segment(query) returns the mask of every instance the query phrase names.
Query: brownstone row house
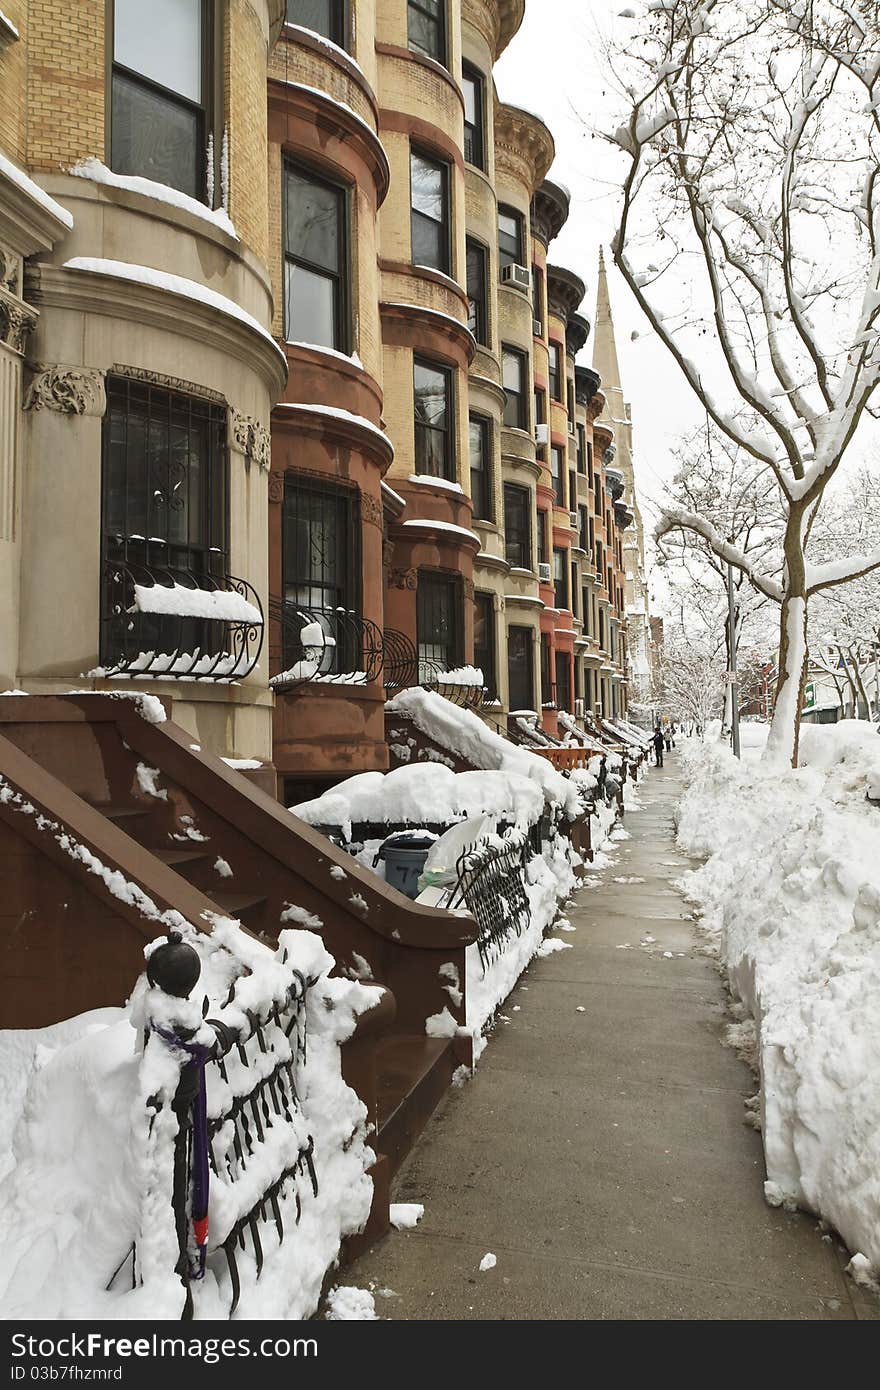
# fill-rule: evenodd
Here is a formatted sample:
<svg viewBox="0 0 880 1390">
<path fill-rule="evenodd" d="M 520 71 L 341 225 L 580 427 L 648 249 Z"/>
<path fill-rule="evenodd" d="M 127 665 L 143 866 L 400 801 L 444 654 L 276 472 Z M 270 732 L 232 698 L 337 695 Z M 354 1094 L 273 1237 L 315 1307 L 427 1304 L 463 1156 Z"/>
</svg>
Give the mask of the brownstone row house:
<svg viewBox="0 0 880 1390">
<path fill-rule="evenodd" d="M 388 767 L 383 708 L 388 690 L 417 680 L 470 694 L 502 729 L 512 711 L 534 710 L 553 733 L 559 711 L 626 711 L 623 537 L 633 515 L 612 462 L 615 432 L 596 372 L 578 363 L 590 336 L 583 280 L 552 260 L 552 243 L 568 216 L 568 192 L 547 177 L 554 155 L 553 136 L 538 117 L 498 101 L 491 70 L 522 22 L 525 0 L 165 0 L 146 7 L 135 0 L 6 0 L 0 26 L 0 687 L 47 695 L 75 689 L 150 691 L 171 700 L 175 719 L 209 750 L 258 765 L 246 770 L 291 805 L 354 771 Z"/>
</svg>

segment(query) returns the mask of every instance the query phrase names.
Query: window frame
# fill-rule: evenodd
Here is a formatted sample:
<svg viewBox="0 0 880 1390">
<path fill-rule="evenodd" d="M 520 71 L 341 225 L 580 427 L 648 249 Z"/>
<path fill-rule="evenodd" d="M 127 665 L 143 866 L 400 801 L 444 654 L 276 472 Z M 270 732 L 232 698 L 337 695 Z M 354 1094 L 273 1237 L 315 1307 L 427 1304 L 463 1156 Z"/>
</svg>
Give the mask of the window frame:
<svg viewBox="0 0 880 1390">
<path fill-rule="evenodd" d="M 468 235 L 466 239 L 466 294 L 470 310 L 470 303 L 475 304 L 474 327 L 470 329 L 478 345 L 489 347 L 491 337 L 489 323 L 489 252 L 484 243 Z M 469 273 L 471 253 L 475 253 L 479 257 L 481 289 L 481 298 L 473 301 L 470 294 L 471 285 Z"/>
<path fill-rule="evenodd" d="M 449 48 L 448 39 L 448 21 L 446 0 L 440 0 L 437 14 L 432 13 L 422 0 L 407 0 L 407 46 L 410 52 L 439 63 L 443 67 L 448 69 Z M 414 46 L 410 30 L 409 19 L 414 10 L 438 26 L 438 53 L 428 52 L 419 46 Z"/>
<path fill-rule="evenodd" d="M 549 347 L 548 383 L 551 399 L 558 403 L 563 403 L 563 391 L 564 373 L 562 365 L 562 350 L 559 342 L 551 341 Z"/>
<path fill-rule="evenodd" d="M 454 370 L 445 364 L 415 353 L 413 357 L 413 374 L 414 472 L 421 477 L 439 477 L 448 482 L 455 482 L 455 439 L 456 403 Z M 442 374 L 446 383 L 446 425 L 442 427 L 431 425 L 417 419 L 415 407 L 416 393 L 415 373 L 418 367 Z M 443 435 L 442 470 L 439 475 L 419 469 L 419 442 L 420 432 L 429 431 Z"/>
<path fill-rule="evenodd" d="M 474 665 L 482 670 L 486 698 L 489 703 L 498 703 L 498 637 L 493 593 L 488 591 L 476 591 L 474 595 Z M 478 612 L 483 607 L 482 620 L 488 641 L 479 650 L 488 652 L 488 661 L 479 660 L 476 638 Z"/>
<path fill-rule="evenodd" d="M 535 693 L 534 629 L 521 624 L 510 624 L 507 629 L 507 644 L 508 703 L 511 709 L 518 709 L 522 708 L 533 709 Z M 529 699 L 526 706 L 512 700 L 511 696 L 512 680 L 511 682 L 512 656 L 521 646 L 524 657 L 524 671 L 529 689 Z"/>
<path fill-rule="evenodd" d="M 568 578 L 567 569 L 568 561 L 566 557 L 570 552 L 564 548 L 553 546 L 553 568 L 552 572 L 554 591 L 554 606 L 557 611 L 569 611 L 568 598 Z M 563 588 L 560 593 L 560 584 Z M 562 573 L 557 573 L 558 569 Z"/>
<path fill-rule="evenodd" d="M 521 211 L 512 205 L 500 203 L 497 206 L 497 235 L 499 270 L 499 277 L 506 266 L 512 264 L 524 265 L 525 235 L 525 220 Z M 501 239 L 502 235 L 500 221 L 503 214 L 509 216 L 516 222 L 517 230 L 516 234 L 517 244 L 516 256 L 511 256 L 502 246 Z"/>
<path fill-rule="evenodd" d="M 533 567 L 532 544 L 532 506 L 530 489 L 520 484 L 503 482 L 504 531 L 505 535 L 505 558 L 511 568 L 531 571 Z M 511 526 L 509 502 L 516 496 L 518 506 L 522 507 L 521 525 Z M 521 548 L 513 558 L 510 553 L 512 543 L 512 533 L 522 537 L 514 543 Z"/>
<path fill-rule="evenodd" d="M 469 123 L 465 113 L 464 128 L 464 155 L 466 163 L 482 172 L 486 172 L 486 79 L 484 74 L 471 63 L 462 62 L 462 86 L 466 82 L 474 84 L 475 108 L 478 120 L 476 126 Z M 468 131 L 474 132 L 471 153 L 476 157 L 468 158 Z"/>
<path fill-rule="evenodd" d="M 328 279 L 334 278 L 325 268 L 309 261 L 304 257 L 296 257 L 287 251 L 287 175 L 290 170 L 300 177 L 311 180 L 336 194 L 339 201 L 340 212 L 337 236 L 339 248 L 339 267 L 336 274 L 337 288 L 334 329 L 335 342 L 331 345 L 332 349 L 347 355 L 352 351 L 353 331 L 351 309 L 352 298 L 351 221 L 351 192 L 349 186 L 329 178 L 309 165 L 285 156 L 282 165 L 282 274 L 284 282 L 282 293 L 282 309 L 284 341 L 289 343 L 313 341 L 307 338 L 290 336 L 289 311 L 286 278 L 288 260 Z"/>
<path fill-rule="evenodd" d="M 532 298 L 533 320 L 541 325 L 539 337 L 543 338 L 545 324 L 544 301 L 544 270 L 537 262 L 533 262 L 531 267 L 532 275 Z"/>
<path fill-rule="evenodd" d="M 452 229 L 453 221 L 451 172 L 449 163 L 430 149 L 411 141 L 409 166 L 410 174 L 410 263 L 416 267 L 422 267 L 452 276 Z M 417 158 L 440 170 L 442 178 L 442 191 L 441 195 L 442 213 L 439 223 L 435 223 L 435 219 L 417 209 L 414 205 L 413 160 Z M 440 248 L 443 264 L 430 266 L 425 260 L 415 260 L 415 246 L 414 229 L 416 216 L 440 226 L 441 234 Z"/>
<path fill-rule="evenodd" d="M 514 428 L 529 431 L 528 379 L 528 357 L 525 352 L 511 344 L 502 343 L 502 384 L 505 394 L 505 400 L 503 414 L 503 423 L 506 428 Z M 516 358 L 519 364 L 520 388 L 518 392 L 510 392 L 504 384 L 504 363 L 506 357 Z M 511 397 L 517 400 L 516 423 L 511 423 L 507 418 L 507 410 L 508 402 Z"/>
<path fill-rule="evenodd" d="M 495 518 L 492 458 L 492 420 L 478 412 L 468 412 L 470 483 L 473 519 L 493 523 Z M 472 460 L 473 456 L 470 449 L 470 432 L 473 425 L 479 428 L 481 439 L 482 467 L 479 471 L 474 469 Z M 478 512 L 474 488 L 474 472 L 482 474 L 481 483 L 483 510 Z"/>
<path fill-rule="evenodd" d="M 425 612 L 425 599 L 428 591 L 432 586 L 437 590 L 441 589 L 451 597 L 450 614 L 451 618 L 449 648 L 451 655 L 447 659 L 446 670 L 454 670 L 464 664 L 464 608 L 462 575 L 449 571 L 420 566 L 417 571 L 416 604 L 416 646 L 421 678 L 421 664 L 438 661 L 436 657 L 422 655 L 422 646 L 439 647 L 442 643 L 435 640 L 423 641 L 422 619 Z"/>
<path fill-rule="evenodd" d="M 114 74 L 118 71 L 124 79 L 139 87 L 155 93 L 172 104 L 198 112 L 196 151 L 197 184 L 195 193 L 190 195 L 209 207 L 206 161 L 204 157 L 209 135 L 213 135 L 213 186 L 216 191 L 222 187 L 222 133 L 225 125 L 223 31 L 222 15 L 218 14 L 218 0 L 201 0 L 202 49 L 200 69 L 201 85 L 201 101 L 197 103 L 115 60 L 116 18 L 116 0 L 106 0 L 105 41 L 105 76 L 104 159 L 107 167 L 115 172 L 113 154 L 113 104 Z M 215 194 L 211 211 L 221 207 Z M 128 176 L 151 177 L 147 172 Z M 170 183 L 162 187 L 176 187 Z"/>
<path fill-rule="evenodd" d="M 561 446 L 551 443 L 549 450 L 549 463 L 554 495 L 554 504 L 559 508 L 565 510 L 565 451 Z M 558 474 L 554 465 L 558 459 Z"/>
</svg>

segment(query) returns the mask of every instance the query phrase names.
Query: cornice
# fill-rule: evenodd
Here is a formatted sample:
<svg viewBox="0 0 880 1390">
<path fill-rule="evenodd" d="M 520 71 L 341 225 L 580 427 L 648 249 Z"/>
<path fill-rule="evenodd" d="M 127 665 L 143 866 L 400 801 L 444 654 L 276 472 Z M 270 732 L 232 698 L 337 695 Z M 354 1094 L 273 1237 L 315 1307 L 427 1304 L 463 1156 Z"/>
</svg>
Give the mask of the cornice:
<svg viewBox="0 0 880 1390">
<path fill-rule="evenodd" d="M 594 369 L 583 366 L 575 365 L 575 387 L 577 403 L 587 406 L 593 405 L 597 393 L 600 394 L 601 378 Z M 596 409 L 596 414 L 601 408 L 600 404 Z"/>
<path fill-rule="evenodd" d="M 568 218 L 570 209 L 570 194 L 560 185 L 545 179 L 533 196 L 531 210 L 532 232 L 547 246 L 558 235 Z"/>
<path fill-rule="evenodd" d="M 530 197 L 542 183 L 555 157 L 555 144 L 550 130 L 539 117 L 523 109 L 501 102 L 496 108 L 495 120 L 496 173 L 505 172 L 524 183 Z"/>
<path fill-rule="evenodd" d="M 562 267 L 547 265 L 546 274 L 549 312 L 565 320 L 575 313 L 586 292 L 586 285 L 574 272 Z"/>
<path fill-rule="evenodd" d="M 582 350 L 588 340 L 591 329 L 591 323 L 585 315 L 578 313 L 573 313 L 569 317 L 566 327 L 566 345 L 568 354 L 573 358 Z"/>
<path fill-rule="evenodd" d="M 220 313 L 212 306 L 166 288 L 79 268 L 71 269 L 39 263 L 33 267 L 34 279 L 31 296 L 36 306 L 44 305 L 122 320 L 129 324 L 157 328 L 177 338 L 189 338 L 203 348 L 211 348 L 236 359 L 260 376 L 274 399 L 279 396 L 287 377 L 286 358 L 273 339 L 231 314 Z"/>
</svg>

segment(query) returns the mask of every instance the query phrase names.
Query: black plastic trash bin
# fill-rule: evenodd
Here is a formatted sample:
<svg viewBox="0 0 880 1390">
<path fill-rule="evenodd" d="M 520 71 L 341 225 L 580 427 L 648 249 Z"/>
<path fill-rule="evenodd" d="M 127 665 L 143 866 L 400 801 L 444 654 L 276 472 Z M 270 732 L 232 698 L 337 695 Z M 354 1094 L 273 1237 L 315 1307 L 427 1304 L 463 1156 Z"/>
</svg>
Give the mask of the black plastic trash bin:
<svg viewBox="0 0 880 1390">
<path fill-rule="evenodd" d="M 391 835 L 380 846 L 374 859 L 374 864 L 384 859 L 386 882 L 411 899 L 417 898 L 419 891 L 417 884 L 430 850 L 437 837 L 431 834 L 413 835 L 404 832 Z"/>
</svg>

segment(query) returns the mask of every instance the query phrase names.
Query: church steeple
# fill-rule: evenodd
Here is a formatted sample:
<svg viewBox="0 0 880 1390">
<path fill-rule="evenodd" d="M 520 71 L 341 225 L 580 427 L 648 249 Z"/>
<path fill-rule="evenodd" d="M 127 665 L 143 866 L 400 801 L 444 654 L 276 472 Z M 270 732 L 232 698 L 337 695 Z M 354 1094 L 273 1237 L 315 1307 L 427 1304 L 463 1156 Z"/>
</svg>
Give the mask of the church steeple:
<svg viewBox="0 0 880 1390">
<path fill-rule="evenodd" d="M 593 369 L 599 373 L 602 380 L 602 390 L 608 401 L 607 415 L 623 419 L 624 411 L 616 408 L 623 403 L 621 379 L 603 250 L 600 245 L 597 281 L 597 304 L 593 342 Z"/>
</svg>

